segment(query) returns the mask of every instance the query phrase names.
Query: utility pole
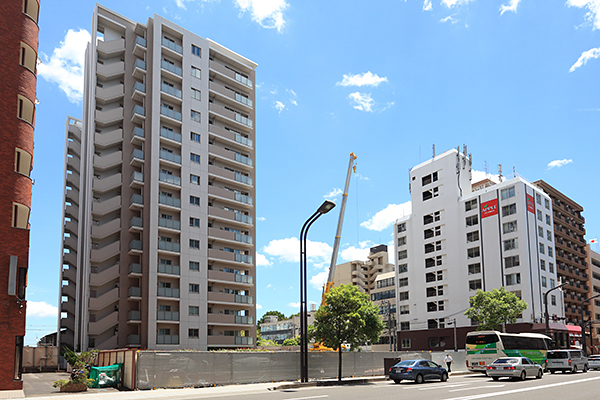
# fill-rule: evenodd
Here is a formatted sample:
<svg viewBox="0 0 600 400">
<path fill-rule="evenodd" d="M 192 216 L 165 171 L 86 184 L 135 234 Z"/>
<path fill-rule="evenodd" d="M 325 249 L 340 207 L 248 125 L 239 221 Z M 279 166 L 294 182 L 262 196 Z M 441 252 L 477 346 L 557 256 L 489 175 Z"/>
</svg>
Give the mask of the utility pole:
<svg viewBox="0 0 600 400">
<path fill-rule="evenodd" d="M 559 285 L 555 287 L 550 289 L 544 293 L 544 301 L 545 311 L 544 316 L 546 328 L 546 335 L 550 337 L 551 337 L 550 333 L 549 324 L 548 302 L 548 298 L 547 300 L 548 295 L 551 291 L 556 290 L 568 284 L 568 282 L 564 282 Z"/>
</svg>

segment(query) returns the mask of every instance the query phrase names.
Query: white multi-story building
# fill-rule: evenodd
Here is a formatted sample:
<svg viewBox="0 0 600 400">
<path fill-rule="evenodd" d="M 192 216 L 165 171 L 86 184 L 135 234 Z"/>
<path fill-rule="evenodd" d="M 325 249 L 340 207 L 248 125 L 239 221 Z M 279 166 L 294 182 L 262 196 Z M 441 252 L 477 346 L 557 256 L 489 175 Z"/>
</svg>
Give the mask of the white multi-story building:
<svg viewBox="0 0 600 400">
<path fill-rule="evenodd" d="M 473 185 L 481 188 L 474 192 L 472 188 L 470 156 L 453 149 L 416 166 L 410 172 L 412 214 L 397 220 L 394 227 L 394 237 L 397 260 L 396 267 L 396 295 L 400 347 L 406 349 L 454 348 L 453 330 L 455 322 L 459 332 L 456 344 L 464 349 L 464 334 L 474 329 L 475 322 L 463 315 L 469 305 L 469 299 L 480 289 L 487 291 L 502 287 L 514 293 L 529 305 L 518 320 L 520 330 L 543 330 L 544 312 L 543 293 L 558 285 L 553 235 L 553 217 L 550 197 L 539 188 L 518 176 L 494 185 Z M 549 315 L 564 316 L 563 295 L 555 290 L 549 297 Z"/>
<path fill-rule="evenodd" d="M 253 346 L 255 337 L 255 282 L 254 127 L 254 62 L 210 40 L 196 35 L 157 15 L 145 24 L 134 22 L 97 4 L 92 21 L 92 40 L 86 52 L 83 121 L 69 119 L 66 135 L 64 236 L 61 269 L 61 291 L 59 331 L 59 343 L 76 349 L 134 347 L 155 349 L 237 347 Z"/>
</svg>

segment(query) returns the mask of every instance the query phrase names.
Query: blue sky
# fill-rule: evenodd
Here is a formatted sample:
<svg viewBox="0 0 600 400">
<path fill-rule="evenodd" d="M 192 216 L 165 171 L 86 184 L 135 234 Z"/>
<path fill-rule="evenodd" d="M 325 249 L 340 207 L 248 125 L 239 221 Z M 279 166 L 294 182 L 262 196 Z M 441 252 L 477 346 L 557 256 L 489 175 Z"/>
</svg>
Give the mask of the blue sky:
<svg viewBox="0 0 600 400">
<path fill-rule="evenodd" d="M 502 163 L 505 176 L 512 177 L 513 171 L 531 181 L 543 179 L 585 207 L 587 239 L 600 236 L 600 212 L 596 206 L 600 115 L 600 0 L 390 0 L 386 1 L 204 0 L 120 1 L 106 0 L 102 4 L 135 21 L 145 23 L 155 12 L 204 37 L 210 38 L 258 63 L 256 71 L 257 303 L 259 317 L 268 310 L 278 310 L 287 315 L 298 311 L 298 236 L 301 226 L 326 197 L 340 202 L 350 152 L 357 153 L 357 173 L 352 177 L 338 262 L 366 258 L 369 246 L 391 243 L 393 221 L 409 210 L 408 169 L 431 157 L 434 143 L 437 153 L 465 144 L 472 155 L 476 178 L 497 172 L 497 165 Z M 81 117 L 82 63 L 95 2 L 55 0 L 41 2 L 39 55 L 43 63 L 39 67 L 33 177 L 35 181 L 31 219 L 31 242 L 26 345 L 56 329 L 59 281 L 65 116 Z M 332 251 L 339 207 L 313 224 L 309 236 L 309 301 L 318 302 Z"/>
</svg>

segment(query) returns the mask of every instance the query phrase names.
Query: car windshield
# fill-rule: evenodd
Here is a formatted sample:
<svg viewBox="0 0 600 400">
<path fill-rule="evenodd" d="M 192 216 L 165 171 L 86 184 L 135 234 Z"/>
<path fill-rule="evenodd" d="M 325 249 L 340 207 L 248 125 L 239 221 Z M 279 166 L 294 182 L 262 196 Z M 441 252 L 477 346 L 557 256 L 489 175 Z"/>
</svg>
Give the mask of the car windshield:
<svg viewBox="0 0 600 400">
<path fill-rule="evenodd" d="M 416 361 L 414 360 L 405 360 L 400 362 L 395 365 L 397 367 L 407 367 L 412 366 L 414 365 Z"/>
<path fill-rule="evenodd" d="M 547 358 L 550 359 L 561 359 L 570 358 L 568 352 L 564 351 L 555 351 L 553 352 L 548 352 L 547 354 Z"/>
<path fill-rule="evenodd" d="M 493 364 L 513 364 L 518 363 L 518 359 L 514 358 L 505 358 L 501 359 L 498 359 L 493 362 Z"/>
</svg>

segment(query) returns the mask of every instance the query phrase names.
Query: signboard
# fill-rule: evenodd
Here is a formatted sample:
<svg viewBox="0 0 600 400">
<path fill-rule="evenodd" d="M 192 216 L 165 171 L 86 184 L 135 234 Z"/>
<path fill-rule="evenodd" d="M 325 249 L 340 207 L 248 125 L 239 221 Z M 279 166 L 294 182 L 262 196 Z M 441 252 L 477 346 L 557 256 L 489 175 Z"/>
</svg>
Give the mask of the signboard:
<svg viewBox="0 0 600 400">
<path fill-rule="evenodd" d="M 491 200 L 481 204 L 481 217 L 482 219 L 490 216 L 497 215 L 498 213 L 498 200 L 496 199 L 492 199 L 494 200 Z"/>
<path fill-rule="evenodd" d="M 535 206 L 534 197 L 528 194 L 526 195 L 527 205 L 527 210 L 530 212 L 535 214 Z"/>
</svg>

